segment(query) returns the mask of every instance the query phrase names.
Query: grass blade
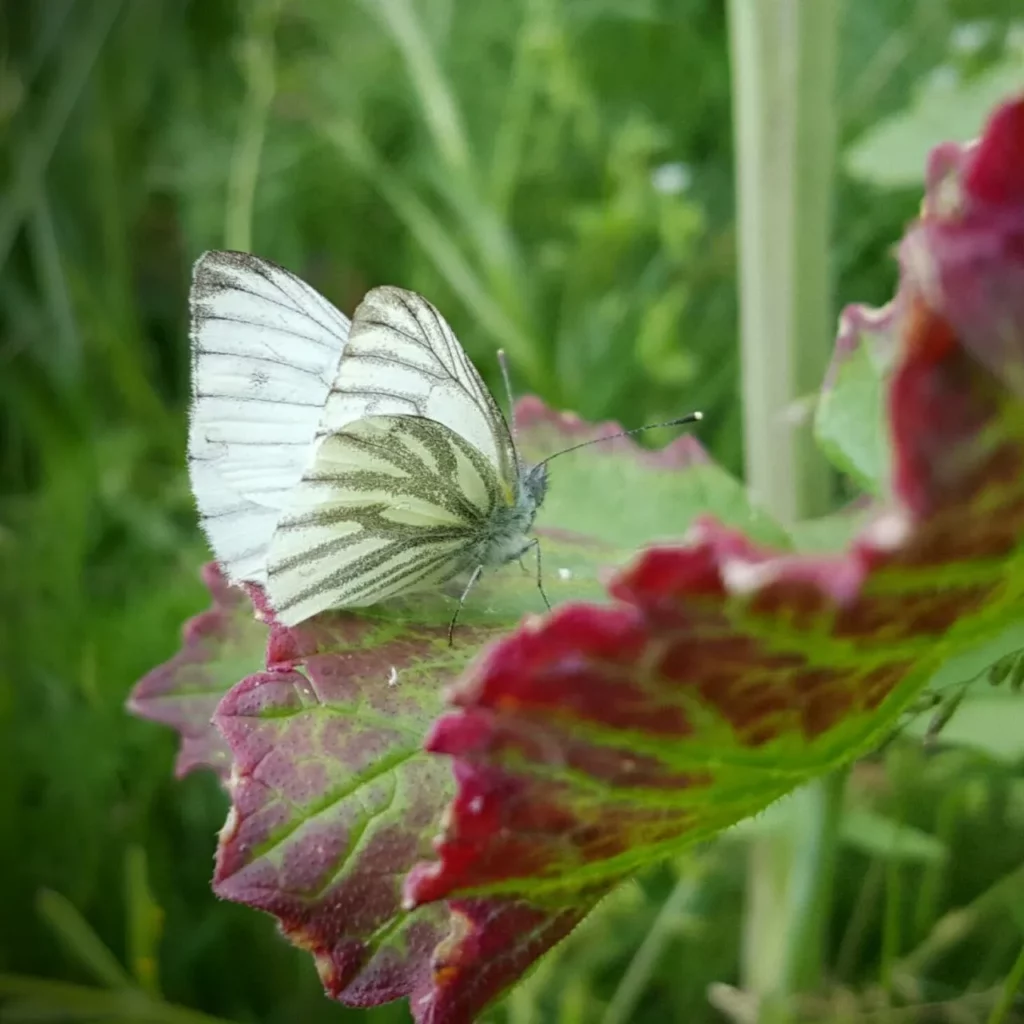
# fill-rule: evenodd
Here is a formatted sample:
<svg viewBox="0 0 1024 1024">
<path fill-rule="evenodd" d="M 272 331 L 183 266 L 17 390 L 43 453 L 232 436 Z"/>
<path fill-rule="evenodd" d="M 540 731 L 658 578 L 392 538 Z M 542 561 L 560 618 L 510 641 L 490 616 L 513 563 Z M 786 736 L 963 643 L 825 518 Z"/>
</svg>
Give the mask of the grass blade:
<svg viewBox="0 0 1024 1024">
<path fill-rule="evenodd" d="M 453 92 L 441 69 L 426 33 L 410 0 L 373 0 L 365 5 L 368 11 L 379 20 L 391 35 L 402 55 L 416 96 L 437 151 L 449 170 L 470 178 L 472 169 L 469 143 L 459 108 Z"/>
<path fill-rule="evenodd" d="M 51 890 L 44 890 L 38 895 L 37 904 L 39 913 L 72 955 L 102 984 L 114 989 L 134 989 L 133 981 L 116 958 L 74 906 L 65 897 Z"/>
<path fill-rule="evenodd" d="M 326 136 L 344 155 L 379 191 L 452 288 L 460 297 L 483 328 L 507 349 L 509 356 L 519 367 L 531 387 L 542 389 L 543 376 L 538 349 L 533 339 L 514 322 L 492 298 L 456 241 L 410 186 L 381 160 L 359 128 L 351 123 L 337 123 L 322 130 Z"/>
<path fill-rule="evenodd" d="M 35 130 L 12 150 L 16 155 L 12 178 L 3 190 L 4 196 L 0 206 L 0 268 L 5 263 L 19 229 L 35 204 L 47 167 L 67 122 L 83 90 L 88 77 L 108 35 L 121 11 L 123 0 L 109 0 L 109 2 L 94 4 L 91 19 L 71 45 L 71 52 L 61 63 L 60 76 L 40 115 L 31 119 Z"/>
</svg>

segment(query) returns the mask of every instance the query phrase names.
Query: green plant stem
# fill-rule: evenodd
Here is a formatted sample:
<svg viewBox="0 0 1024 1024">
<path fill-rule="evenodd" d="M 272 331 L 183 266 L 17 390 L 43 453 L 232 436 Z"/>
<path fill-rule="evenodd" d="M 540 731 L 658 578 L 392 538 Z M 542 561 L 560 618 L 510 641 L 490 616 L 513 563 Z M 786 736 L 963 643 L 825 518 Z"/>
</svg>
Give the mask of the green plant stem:
<svg viewBox="0 0 1024 1024">
<path fill-rule="evenodd" d="M 1020 867 L 1000 878 L 968 904 L 950 910 L 937 920 L 926 938 L 915 948 L 903 957 L 893 969 L 893 977 L 916 977 L 925 973 L 930 965 L 942 956 L 991 916 L 997 916 L 1005 912 L 1005 907 L 1019 903 L 1024 895 L 1024 867 Z"/>
<path fill-rule="evenodd" d="M 31 250 L 53 319 L 54 329 L 54 354 L 51 361 L 51 372 L 64 386 L 75 380 L 81 372 L 82 358 L 82 346 L 81 337 L 70 295 L 57 233 L 47 188 L 43 183 L 39 188 L 39 195 L 28 224 Z"/>
<path fill-rule="evenodd" d="M 903 941 L 902 934 L 903 875 L 901 862 L 894 857 L 887 862 L 886 871 L 880 978 L 883 991 L 891 996 L 893 991 L 894 973 Z"/>
<path fill-rule="evenodd" d="M 367 10 L 385 26 L 401 53 L 424 118 L 437 150 L 449 172 L 473 179 L 469 142 L 457 101 L 441 69 L 428 36 L 413 4 L 408 0 L 363 0 Z"/>
<path fill-rule="evenodd" d="M 672 892 L 659 911 L 653 924 L 627 968 L 602 1018 L 602 1024 L 625 1024 L 634 1019 L 634 1013 L 656 967 L 695 894 L 699 891 L 699 870 L 696 877 L 690 865 L 684 865 L 679 878 Z"/>
<path fill-rule="evenodd" d="M 65 897 L 54 891 L 42 890 L 37 897 L 37 905 L 40 915 L 72 956 L 102 984 L 113 989 L 133 989 L 133 981 L 113 954 L 78 911 Z"/>
<path fill-rule="evenodd" d="M 917 889 L 913 919 L 914 940 L 919 941 L 925 936 L 938 911 L 942 889 L 947 877 L 949 866 L 946 857 L 924 865 L 921 879 Z M 952 845 L 962 810 L 963 794 L 959 789 L 953 789 L 941 798 L 936 816 L 935 836 L 946 846 Z"/>
<path fill-rule="evenodd" d="M 754 499 L 785 525 L 823 513 L 829 508 L 831 477 L 807 430 L 797 428 L 792 413 L 799 399 L 819 389 L 828 357 L 832 320 L 829 258 L 836 128 L 834 102 L 838 41 L 838 0 L 729 0 L 740 266 L 742 381 L 746 477 Z M 762 1021 L 787 1021 L 792 995 L 820 983 L 825 925 L 828 919 L 845 776 L 841 774 L 810 785 L 803 795 L 807 811 L 797 835 L 775 835 L 756 840 L 750 854 L 743 972 L 745 986 L 759 997 Z"/>
<path fill-rule="evenodd" d="M 827 929 L 831 905 L 837 855 L 839 849 L 844 795 L 848 769 L 840 769 L 806 789 L 807 809 L 806 827 L 800 834 L 791 865 L 789 889 L 789 918 L 792 930 L 785 945 L 786 951 L 784 989 L 792 992 L 811 989 L 819 983 L 822 976 Z"/>
<path fill-rule="evenodd" d="M 837 57 L 838 0 L 730 0 L 730 19 L 740 261 L 742 378 L 746 478 L 752 493 L 784 524 L 829 511 L 830 477 L 824 458 L 815 450 L 809 430 L 796 429 L 790 414 L 796 400 L 819 389 L 829 355 L 832 322 L 829 256 L 835 140 L 834 87 Z"/>
<path fill-rule="evenodd" d="M 1023 946 L 1015 962 L 1005 980 L 1000 996 L 988 1017 L 986 1024 L 1003 1024 L 1007 1019 L 1012 1007 L 1016 995 L 1024 983 L 1024 948 Z"/>
<path fill-rule="evenodd" d="M 546 0 L 526 0 L 516 42 L 516 47 L 502 114 L 496 132 L 490 171 L 490 201 L 500 217 L 507 218 L 516 179 L 522 162 L 529 133 L 531 116 L 541 86 L 543 69 L 540 57 L 541 39 L 550 30 L 547 24 L 550 14 Z"/>
<path fill-rule="evenodd" d="M 866 872 L 836 954 L 834 970 L 835 977 L 839 979 L 849 978 L 854 972 L 872 916 L 876 909 L 879 897 L 882 892 L 885 876 L 885 862 L 875 857 L 871 862 Z"/>
<path fill-rule="evenodd" d="M 238 132 L 230 161 L 225 209 L 224 243 L 226 248 L 251 252 L 253 214 L 258 177 L 270 108 L 276 91 L 275 55 L 274 34 L 282 0 L 260 0 L 251 7 L 241 55 L 246 90 L 239 120 Z"/>
</svg>

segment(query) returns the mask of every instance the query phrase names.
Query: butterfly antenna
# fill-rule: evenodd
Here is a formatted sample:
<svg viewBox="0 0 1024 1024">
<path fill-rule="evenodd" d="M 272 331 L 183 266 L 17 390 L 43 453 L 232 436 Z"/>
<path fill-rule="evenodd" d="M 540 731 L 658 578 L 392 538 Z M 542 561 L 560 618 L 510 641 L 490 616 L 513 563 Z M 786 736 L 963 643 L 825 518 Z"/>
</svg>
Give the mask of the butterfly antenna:
<svg viewBox="0 0 1024 1024">
<path fill-rule="evenodd" d="M 504 349 L 498 349 L 497 356 L 503 380 L 509 411 L 509 423 L 510 435 L 517 462 L 520 462 L 517 443 L 514 401 L 507 358 Z"/>
<path fill-rule="evenodd" d="M 622 431 L 609 435 L 589 440 L 554 453 L 541 461 L 538 465 L 542 465 L 561 455 L 592 445 L 662 427 L 677 426 L 700 421 L 704 418 L 701 412 L 697 411 L 682 417 L 663 422 L 650 424 Z"/>
</svg>

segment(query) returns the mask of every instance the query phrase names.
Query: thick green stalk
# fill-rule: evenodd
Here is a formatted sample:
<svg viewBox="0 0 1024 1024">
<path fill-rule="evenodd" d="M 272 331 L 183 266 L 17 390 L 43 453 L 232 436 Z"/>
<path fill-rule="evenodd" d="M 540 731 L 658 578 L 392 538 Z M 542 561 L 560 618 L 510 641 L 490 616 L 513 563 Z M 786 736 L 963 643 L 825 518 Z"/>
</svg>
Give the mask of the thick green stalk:
<svg viewBox="0 0 1024 1024">
<path fill-rule="evenodd" d="M 809 430 L 794 426 L 793 403 L 818 390 L 827 364 L 833 325 L 829 257 L 835 137 L 834 85 L 837 50 L 838 0 L 730 0 L 730 17 L 738 222 L 740 249 L 741 343 L 747 483 L 753 493 L 771 513 L 785 523 L 829 511 L 830 476 L 824 460 L 813 445 Z"/>
<path fill-rule="evenodd" d="M 829 253 L 836 132 L 834 98 L 838 40 L 839 0 L 729 0 L 740 266 L 741 349 L 746 478 L 754 498 L 784 525 L 825 512 L 829 506 L 830 474 L 808 431 L 794 417 L 799 401 L 818 390 L 828 360 L 833 323 Z M 787 1021 L 790 997 L 819 983 L 843 793 L 842 776 L 816 783 L 799 795 L 805 812 L 795 833 L 756 840 L 750 854 L 743 985 L 760 997 L 763 1021 Z"/>
</svg>

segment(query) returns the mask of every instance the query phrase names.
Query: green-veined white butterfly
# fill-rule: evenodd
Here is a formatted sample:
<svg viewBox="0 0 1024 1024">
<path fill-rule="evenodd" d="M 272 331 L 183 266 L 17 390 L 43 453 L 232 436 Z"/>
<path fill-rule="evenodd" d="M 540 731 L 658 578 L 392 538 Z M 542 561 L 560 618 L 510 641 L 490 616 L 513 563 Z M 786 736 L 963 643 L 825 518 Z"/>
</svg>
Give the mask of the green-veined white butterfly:
<svg viewBox="0 0 1024 1024">
<path fill-rule="evenodd" d="M 388 286 L 371 290 L 350 320 L 299 278 L 273 263 L 245 253 L 216 251 L 204 254 L 195 265 L 190 299 L 193 397 L 189 437 L 190 478 L 203 529 L 228 581 L 261 584 L 279 622 L 291 626 L 327 609 L 363 606 L 467 577 L 463 600 L 482 571 L 537 551 L 537 584 L 543 598 L 538 540 L 529 534 L 547 487 L 547 460 L 529 468 L 521 463 L 507 421 L 446 322 L 431 304 L 415 293 Z M 698 413 L 671 423 L 700 419 Z"/>
</svg>

